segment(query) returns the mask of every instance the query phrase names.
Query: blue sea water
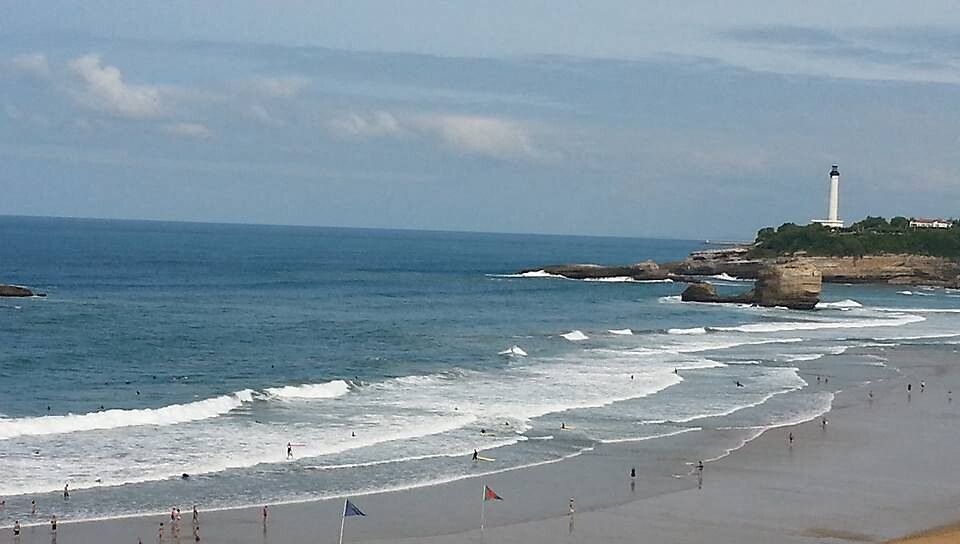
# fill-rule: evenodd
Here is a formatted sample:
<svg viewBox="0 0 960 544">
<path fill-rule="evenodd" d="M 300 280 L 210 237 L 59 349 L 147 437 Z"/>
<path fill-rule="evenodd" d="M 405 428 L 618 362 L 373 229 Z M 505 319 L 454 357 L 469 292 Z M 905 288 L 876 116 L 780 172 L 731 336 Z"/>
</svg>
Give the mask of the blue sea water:
<svg viewBox="0 0 960 544">
<path fill-rule="evenodd" d="M 0 217 L 0 282 L 26 284 L 48 297 L 0 300 L 0 459 L 5 469 L 0 491 L 9 506 L 0 512 L 0 525 L 28 512 L 30 498 L 52 502 L 65 483 L 85 499 L 56 505 L 62 518 L 85 518 L 167 510 L 172 503 L 222 507 L 409 487 L 579 455 L 596 444 L 697 432 L 708 426 L 758 429 L 810 419 L 827 409 L 836 388 L 883 377 L 890 371 L 877 358 L 850 357 L 830 368 L 831 388 L 808 383 L 824 359 L 853 347 L 916 342 L 955 342 L 960 305 L 958 294 L 944 289 L 827 286 L 822 307 L 812 312 L 679 303 L 683 284 L 570 280 L 516 272 L 548 264 L 574 262 L 620 263 L 677 260 L 703 245 L 696 241 Z M 476 447 L 498 460 L 481 466 L 466 461 Z M 751 283 L 719 277 L 720 289 L 743 290 Z"/>
</svg>

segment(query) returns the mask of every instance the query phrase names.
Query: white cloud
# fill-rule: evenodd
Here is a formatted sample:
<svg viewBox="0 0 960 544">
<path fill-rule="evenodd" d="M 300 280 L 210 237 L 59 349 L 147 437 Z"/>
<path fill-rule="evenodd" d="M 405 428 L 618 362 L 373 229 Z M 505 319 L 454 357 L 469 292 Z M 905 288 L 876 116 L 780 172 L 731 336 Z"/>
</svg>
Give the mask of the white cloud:
<svg viewBox="0 0 960 544">
<path fill-rule="evenodd" d="M 333 119 L 328 125 L 331 131 L 336 135 L 363 139 L 381 137 L 388 137 L 399 136 L 408 132 L 401 127 L 400 121 L 392 114 L 382 111 L 363 115 L 354 113 Z"/>
<path fill-rule="evenodd" d="M 396 115 L 381 111 L 367 114 L 354 113 L 333 119 L 328 126 L 333 133 L 340 136 L 362 139 L 390 137 L 394 138 L 417 137 L 433 141 L 458 152 L 501 159 L 535 158 L 541 155 L 533 145 L 530 131 L 524 123 L 515 120 L 493 117 L 444 114 L 428 114 Z"/>
<path fill-rule="evenodd" d="M 181 137 L 199 139 L 207 139 L 212 137 L 213 133 L 205 124 L 181 122 L 163 126 L 163 130 L 169 134 Z"/>
<path fill-rule="evenodd" d="M 488 117 L 453 115 L 430 115 L 415 119 L 414 123 L 424 131 L 432 134 L 449 147 L 465 153 L 504 159 L 513 158 L 530 158 L 536 156 L 529 132 L 525 125 L 515 120 Z"/>
<path fill-rule="evenodd" d="M 275 117 L 265 108 L 259 104 L 254 104 L 249 107 L 246 113 L 246 116 L 265 125 L 272 126 L 280 126 L 285 125 L 283 121 Z"/>
<path fill-rule="evenodd" d="M 72 60 L 69 64 L 71 71 L 81 80 L 83 87 L 77 94 L 77 98 L 83 105 L 121 117 L 133 119 L 147 119 L 159 117 L 163 111 L 159 89 L 153 86 L 129 84 L 125 82 L 119 69 L 109 65 L 103 65 L 99 56 L 94 54 L 88 54 Z"/>
<path fill-rule="evenodd" d="M 253 85 L 254 91 L 267 96 L 281 98 L 291 98 L 300 94 L 309 84 L 310 80 L 306 78 L 298 76 L 287 76 L 285 77 L 262 77 L 254 80 Z"/>
<path fill-rule="evenodd" d="M 49 79 L 51 72 L 46 56 L 41 53 L 33 53 L 31 54 L 25 54 L 16 56 L 11 59 L 10 64 L 13 68 L 27 75 L 37 79 Z"/>
</svg>

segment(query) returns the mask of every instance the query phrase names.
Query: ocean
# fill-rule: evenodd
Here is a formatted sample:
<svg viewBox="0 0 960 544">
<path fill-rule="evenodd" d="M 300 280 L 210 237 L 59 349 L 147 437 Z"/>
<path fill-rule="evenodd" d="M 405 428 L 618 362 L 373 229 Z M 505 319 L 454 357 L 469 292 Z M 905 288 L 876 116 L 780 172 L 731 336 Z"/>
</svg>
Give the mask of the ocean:
<svg viewBox="0 0 960 544">
<path fill-rule="evenodd" d="M 602 443 L 663 439 L 715 429 L 739 434 L 741 444 L 769 428 L 805 421 L 825 413 L 838 389 L 892 376 L 882 356 L 856 354 L 856 348 L 916 343 L 951 345 L 959 341 L 960 293 L 938 288 L 826 285 L 821 306 L 812 312 L 679 302 L 683 284 L 666 282 L 577 281 L 518 270 L 570 262 L 623 263 L 678 260 L 702 246 L 701 241 L 0 217 L 0 280 L 45 292 L 46 298 L 0 299 L 0 499 L 0 526 L 28 517 L 31 499 L 66 520 L 122 516 L 201 504 L 204 509 L 315 499 L 421 486 L 588 454 Z M 751 282 L 723 276 L 713 281 L 729 292 L 748 289 Z M 474 448 L 495 461 L 470 462 Z M 71 500 L 61 499 L 64 485 L 70 485 Z M 728 444 L 716 444 L 718 456 L 730 450 Z"/>
</svg>

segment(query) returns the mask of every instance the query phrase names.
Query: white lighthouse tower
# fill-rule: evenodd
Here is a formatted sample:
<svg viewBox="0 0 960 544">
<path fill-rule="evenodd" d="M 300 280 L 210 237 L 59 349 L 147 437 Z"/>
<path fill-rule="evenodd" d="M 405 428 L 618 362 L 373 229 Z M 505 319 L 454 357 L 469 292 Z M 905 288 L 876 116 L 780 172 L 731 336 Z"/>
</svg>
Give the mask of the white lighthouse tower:
<svg viewBox="0 0 960 544">
<path fill-rule="evenodd" d="M 833 165 L 830 174 L 830 187 L 828 207 L 828 219 L 816 219 L 811 222 L 818 223 L 830 228 L 842 228 L 844 223 L 839 217 L 839 188 L 840 174 L 838 170 L 838 165 Z"/>
</svg>

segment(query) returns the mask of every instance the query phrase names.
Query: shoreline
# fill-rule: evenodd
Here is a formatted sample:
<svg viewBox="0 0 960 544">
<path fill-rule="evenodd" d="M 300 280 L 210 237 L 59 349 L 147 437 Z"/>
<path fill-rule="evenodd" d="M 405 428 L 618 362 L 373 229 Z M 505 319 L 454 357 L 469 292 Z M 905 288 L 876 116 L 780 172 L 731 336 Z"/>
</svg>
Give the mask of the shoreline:
<svg viewBox="0 0 960 544">
<path fill-rule="evenodd" d="M 723 434 L 719 431 L 688 432 L 665 439 L 595 445 L 591 450 L 574 457 L 426 486 L 350 496 L 369 516 L 348 526 L 351 541 L 374 541 L 403 539 L 444 544 L 476 539 L 481 486 L 486 483 L 506 499 L 488 510 L 488 533 L 502 536 L 504 541 L 545 542 L 557 539 L 553 525 L 567 525 L 567 496 L 574 493 L 577 503 L 576 532 L 596 532 L 595 540 L 619 539 L 653 523 L 664 541 L 679 542 L 677 532 L 691 531 L 687 524 L 664 525 L 653 511 L 670 518 L 671 513 L 693 511 L 721 526 L 724 519 L 743 519 L 722 512 L 731 495 L 753 503 L 757 499 L 737 481 L 740 476 L 755 480 L 758 488 L 770 492 L 768 477 L 749 476 L 752 471 L 773 465 L 790 472 L 782 457 L 785 433 L 797 434 L 797 445 L 790 449 L 789 459 L 813 445 L 819 458 L 813 466 L 846 480 L 850 476 L 823 442 L 841 442 L 842 448 L 862 449 L 862 444 L 847 443 L 851 434 L 862 435 L 875 424 L 863 420 L 865 411 L 883 407 L 889 418 L 904 416 L 903 382 L 925 379 L 932 384 L 916 404 L 944 394 L 933 387 L 934 379 L 960 391 L 960 368 L 951 367 L 952 352 L 948 346 L 902 346 L 887 350 L 863 349 L 863 353 L 882 353 L 903 373 L 895 378 L 837 393 L 828 414 L 829 429 L 825 431 L 814 421 L 769 429 L 706 464 L 703 489 L 698 490 L 691 459 L 675 455 L 677 451 L 693 450 L 706 433 Z M 299 541 L 335 531 L 343 499 L 304 500 L 272 504 L 267 530 L 271 544 Z M 60 536 L 72 543 L 120 544 L 136 537 L 155 540 L 158 521 L 169 521 L 169 512 L 60 523 Z M 869 536 L 872 541 L 881 541 L 956 522 L 956 515 L 944 504 L 938 512 L 927 508 L 925 516 L 910 515 L 909 522 L 886 520 L 870 534 L 854 519 L 844 521 L 842 530 L 829 528 L 815 534 L 800 531 L 796 541 L 778 537 L 778 542 L 809 542 L 811 538 L 837 538 L 839 534 Z M 201 507 L 202 541 L 265 542 L 257 505 L 204 511 Z M 756 528 L 736 526 L 724 526 L 731 542 L 770 541 L 759 537 Z M 24 528 L 21 544 L 45 540 L 50 536 L 45 521 Z M 918 356 L 940 359 L 930 367 L 910 361 Z M 638 467 L 638 477 L 630 486 L 627 474 L 632 462 Z M 879 393 L 873 402 L 866 401 L 866 387 Z M 956 417 L 939 412 L 935 416 L 956 423 Z M 183 534 L 190 536 L 190 520 L 183 522 Z M 674 469 L 656 474 L 651 471 L 665 465 Z M 9 529 L 4 529 L 0 543 L 9 542 Z M 800 470 L 801 482 L 813 476 Z M 957 441 L 946 431 L 941 439 Z M 609 526 L 610 515 L 620 521 Z M 706 504 L 705 497 L 720 504 Z M 731 486 L 727 493 L 717 487 Z M 844 434 L 835 440 L 842 425 Z M 918 431 L 909 427 L 902 432 Z"/>
</svg>

